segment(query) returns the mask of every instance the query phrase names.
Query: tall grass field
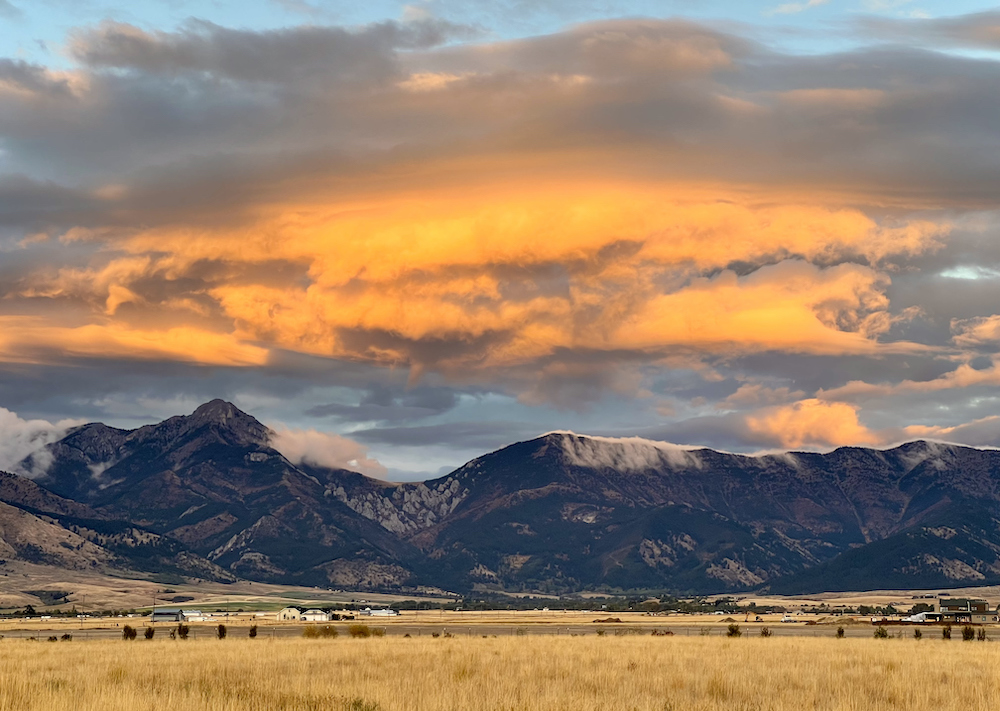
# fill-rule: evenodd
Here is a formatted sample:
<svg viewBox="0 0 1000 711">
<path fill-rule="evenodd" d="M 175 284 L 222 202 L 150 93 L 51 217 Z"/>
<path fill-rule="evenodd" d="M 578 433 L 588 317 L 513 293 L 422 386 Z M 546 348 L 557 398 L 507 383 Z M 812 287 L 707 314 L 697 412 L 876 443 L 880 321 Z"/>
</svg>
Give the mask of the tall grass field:
<svg viewBox="0 0 1000 711">
<path fill-rule="evenodd" d="M 964 711 L 1000 708 L 1000 644 L 993 642 L 898 639 L 631 637 L 581 637 L 437 638 L 298 639 L 144 640 L 131 641 L 0 641 L 0 711 L 198 710 L 203 711 L 651 711 L 725 710 Z"/>
</svg>

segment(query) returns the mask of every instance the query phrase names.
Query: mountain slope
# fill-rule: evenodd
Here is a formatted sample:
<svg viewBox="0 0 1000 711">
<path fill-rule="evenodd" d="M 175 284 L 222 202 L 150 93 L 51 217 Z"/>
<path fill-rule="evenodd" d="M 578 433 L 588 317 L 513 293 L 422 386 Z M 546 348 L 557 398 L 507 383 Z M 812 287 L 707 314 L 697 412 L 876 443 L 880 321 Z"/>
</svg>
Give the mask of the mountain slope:
<svg viewBox="0 0 1000 711">
<path fill-rule="evenodd" d="M 798 592 L 896 582 L 911 587 L 1000 582 L 1000 452 L 916 441 L 890 450 L 842 448 L 832 452 L 747 456 L 632 439 L 609 439 L 554 432 L 477 458 L 447 476 L 416 484 L 391 484 L 343 470 L 293 464 L 271 446 L 271 431 L 229 403 L 213 400 L 192 413 L 130 431 L 93 423 L 74 430 L 44 453 L 51 466 L 35 483 L 0 477 L 0 499 L 51 520 L 120 556 L 123 547 L 155 535 L 161 558 L 146 558 L 144 566 L 173 565 L 173 570 L 205 568 L 259 580 L 385 589 L 424 584 L 461 590 L 494 589 L 564 592 L 588 589 L 658 589 L 704 593 L 767 587 Z"/>
<path fill-rule="evenodd" d="M 343 489 L 333 492 L 355 510 L 402 533 L 434 559 L 449 585 L 564 590 L 592 587 L 661 587 L 698 592 L 752 588 L 795 574 L 920 525 L 957 500 L 975 499 L 990 511 L 1000 502 L 997 472 L 1000 453 L 916 441 L 888 451 L 846 447 L 827 454 L 803 453 L 756 457 L 672 447 L 639 440 L 606 440 L 556 433 L 529 442 L 519 443 L 477 459 L 444 478 L 387 492 Z M 411 503 L 433 493 L 446 516 L 419 518 Z M 992 549 L 980 547 L 974 570 L 991 571 L 998 561 Z M 914 561 L 910 579 L 919 579 L 924 569 L 936 581 L 933 564 Z M 799 578 L 802 585 L 822 590 L 825 578 Z M 952 579 L 954 584 L 984 579 L 969 573 Z M 1000 543 L 994 531 L 982 539 Z"/>
<path fill-rule="evenodd" d="M 412 577 L 406 562 L 418 554 L 412 546 L 379 524 L 357 514 L 341 502 L 326 498 L 324 485 L 289 462 L 269 445 L 271 432 L 266 427 L 231 404 L 217 400 L 201 406 L 191 416 L 179 416 L 131 431 L 119 430 L 96 424 L 80 426 L 47 450 L 53 465 L 36 483 L 61 496 L 77 498 L 106 519 L 131 522 L 174 540 L 235 574 L 253 579 L 378 587 L 399 585 Z M 337 470 L 321 470 L 327 481 L 338 477 Z"/>
</svg>

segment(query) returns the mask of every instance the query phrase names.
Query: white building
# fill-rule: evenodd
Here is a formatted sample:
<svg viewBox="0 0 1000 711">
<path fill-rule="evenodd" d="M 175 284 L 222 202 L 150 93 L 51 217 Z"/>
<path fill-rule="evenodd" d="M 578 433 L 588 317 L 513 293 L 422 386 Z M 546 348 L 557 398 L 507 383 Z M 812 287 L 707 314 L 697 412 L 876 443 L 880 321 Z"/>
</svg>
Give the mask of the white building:
<svg viewBox="0 0 1000 711">
<path fill-rule="evenodd" d="M 359 611 L 359 615 L 379 617 L 389 617 L 398 615 L 397 611 L 388 608 L 382 609 L 373 609 L 369 607 Z"/>
<path fill-rule="evenodd" d="M 287 607 L 277 612 L 277 621 L 299 621 L 303 620 L 301 611 L 299 609 L 292 607 Z"/>
<path fill-rule="evenodd" d="M 318 609 L 310 609 L 301 614 L 301 620 L 311 622 L 326 622 L 330 621 L 330 614 Z"/>
</svg>

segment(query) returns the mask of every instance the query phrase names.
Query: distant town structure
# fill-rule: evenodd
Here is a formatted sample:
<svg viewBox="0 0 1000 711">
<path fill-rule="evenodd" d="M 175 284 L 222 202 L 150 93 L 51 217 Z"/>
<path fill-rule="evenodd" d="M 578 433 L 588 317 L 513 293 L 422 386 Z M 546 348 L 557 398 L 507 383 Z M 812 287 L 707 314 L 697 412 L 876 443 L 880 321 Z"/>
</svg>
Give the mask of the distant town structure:
<svg viewBox="0 0 1000 711">
<path fill-rule="evenodd" d="M 292 607 L 287 607 L 277 612 L 277 621 L 302 621 L 302 612 L 298 608 Z"/>
<path fill-rule="evenodd" d="M 176 609 L 162 609 L 154 609 L 151 614 L 151 623 L 164 622 L 168 622 L 178 623 L 184 621 L 182 610 Z"/>
<path fill-rule="evenodd" d="M 193 622 L 206 621 L 212 619 L 199 610 L 183 610 L 179 608 L 161 608 L 152 610 L 151 617 L 151 623 L 162 622 Z"/>
<path fill-rule="evenodd" d="M 990 610 L 988 601 L 981 599 L 953 598 L 941 598 L 939 601 L 938 610 L 941 622 L 964 623 L 985 623 L 995 621 L 997 616 Z"/>
<path fill-rule="evenodd" d="M 323 622 L 330 621 L 330 614 L 322 610 L 316 609 L 310 609 L 301 614 L 301 621 L 314 622 Z"/>
</svg>

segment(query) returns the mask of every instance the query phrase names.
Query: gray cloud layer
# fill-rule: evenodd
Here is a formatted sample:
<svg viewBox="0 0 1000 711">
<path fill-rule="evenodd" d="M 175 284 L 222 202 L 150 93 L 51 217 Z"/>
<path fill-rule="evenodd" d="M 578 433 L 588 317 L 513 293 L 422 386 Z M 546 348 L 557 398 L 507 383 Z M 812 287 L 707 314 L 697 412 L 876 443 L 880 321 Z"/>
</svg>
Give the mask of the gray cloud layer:
<svg viewBox="0 0 1000 711">
<path fill-rule="evenodd" d="M 485 41 L 474 28 L 431 19 L 350 28 L 310 26 L 255 33 L 193 21 L 173 32 L 150 32 L 116 22 L 78 29 L 68 41 L 75 67 L 68 71 L 0 58 L 0 251 L 0 315 L 9 334 L 31 327 L 29 345 L 1 339 L 0 404 L 25 416 L 107 418 L 131 423 L 216 394 L 257 406 L 262 419 L 329 427 L 375 446 L 447 446 L 466 453 L 552 428 L 646 434 L 740 450 L 783 445 L 784 406 L 795 420 L 828 417 L 828 439 L 819 424 L 800 433 L 810 447 L 927 434 L 989 444 L 999 378 L 973 377 L 920 386 L 947 378 L 962 365 L 989 374 L 996 356 L 1000 261 L 996 239 L 1000 168 L 1000 62 L 940 52 L 935 48 L 996 49 L 1000 14 L 984 13 L 940 20 L 860 21 L 860 30 L 882 42 L 869 48 L 804 57 L 777 53 L 748 38 L 683 21 L 623 20 L 584 24 L 556 34 L 504 42 Z M 376 259 L 330 286 L 364 240 L 335 253 L 342 234 L 316 239 L 319 205 L 372 219 L 417 204 L 435 190 L 459 206 L 491 190 L 503 198 L 525 181 L 570 182 L 583 176 L 599 184 L 654 186 L 681 208 L 698 202 L 693 190 L 719 193 L 718 212 L 736 203 L 760 221 L 732 217 L 699 249 L 676 257 L 648 256 L 649 246 L 671 223 L 629 231 L 545 256 L 560 230 L 523 235 L 467 259 L 407 266 L 388 276 L 374 277 Z M 821 284 L 840 266 L 841 282 L 801 297 L 838 334 L 860 334 L 871 350 L 829 352 L 774 338 L 750 348 L 674 339 L 629 341 L 660 295 L 694 297 L 755 285 L 769 309 L 791 282 Z M 163 353 L 124 333 L 183 327 L 225 334 L 240 328 L 239 356 L 181 363 L 186 341 Z M 457 309 L 451 329 L 403 323 L 407 305 L 425 297 L 438 322 Z M 852 225 L 819 230 L 848 213 L 871 221 L 871 238 L 837 241 Z M 106 329 L 94 341 L 123 343 L 110 351 L 61 331 L 84 324 Z M 330 306 L 286 317 L 321 287 Z M 785 220 L 790 226 L 769 246 L 749 249 L 762 232 Z M 348 323 L 330 315 L 356 298 L 362 315 Z M 395 303 L 394 315 L 375 322 L 376 296 Z M 679 244 L 700 232 L 686 226 L 665 243 Z M 660 308 L 721 308 L 691 300 Z M 274 295 L 251 305 L 251 289 Z M 573 216 L 570 210 L 550 218 L 558 227 Z M 560 327 L 573 337 L 545 342 Z M 826 218 L 801 217 L 818 204 Z M 855 380 L 876 389 L 846 389 Z"/>
</svg>

